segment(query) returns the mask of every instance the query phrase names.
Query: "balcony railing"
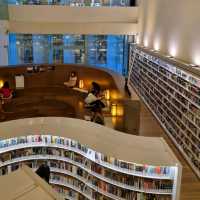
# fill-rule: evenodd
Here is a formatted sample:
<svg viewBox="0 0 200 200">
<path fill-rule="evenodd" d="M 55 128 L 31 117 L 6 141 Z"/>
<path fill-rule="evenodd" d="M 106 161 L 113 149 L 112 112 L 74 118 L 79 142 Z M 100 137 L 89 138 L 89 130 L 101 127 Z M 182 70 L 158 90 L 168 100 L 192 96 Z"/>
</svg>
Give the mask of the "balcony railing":
<svg viewBox="0 0 200 200">
<path fill-rule="evenodd" d="M 136 2 L 135 0 L 8 0 L 8 4 L 19 5 L 59 5 L 77 7 L 115 7 L 122 7 L 135 6 Z"/>
</svg>

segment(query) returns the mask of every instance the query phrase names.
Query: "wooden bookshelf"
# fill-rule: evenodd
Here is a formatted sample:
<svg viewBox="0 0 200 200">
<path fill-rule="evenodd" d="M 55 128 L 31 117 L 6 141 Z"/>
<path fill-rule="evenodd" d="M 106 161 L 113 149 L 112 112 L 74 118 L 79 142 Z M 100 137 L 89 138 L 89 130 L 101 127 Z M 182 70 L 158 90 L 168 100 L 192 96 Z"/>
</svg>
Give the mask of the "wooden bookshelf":
<svg viewBox="0 0 200 200">
<path fill-rule="evenodd" d="M 177 63 L 172 59 L 163 57 L 154 52 L 138 46 L 133 43 L 130 47 L 130 55 L 129 59 L 130 69 L 128 84 L 130 90 L 136 91 L 146 104 L 160 123 L 161 125 L 188 162 L 196 173 L 199 178 L 200 176 L 200 78 L 195 74 L 195 70 L 187 69 L 187 66 Z"/>
</svg>

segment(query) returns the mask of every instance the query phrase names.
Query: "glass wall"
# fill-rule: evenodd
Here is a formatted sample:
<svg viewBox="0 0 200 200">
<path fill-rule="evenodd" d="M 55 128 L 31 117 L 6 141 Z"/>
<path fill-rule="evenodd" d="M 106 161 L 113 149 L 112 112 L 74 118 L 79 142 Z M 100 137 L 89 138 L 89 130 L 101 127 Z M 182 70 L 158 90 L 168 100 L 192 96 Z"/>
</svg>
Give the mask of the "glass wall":
<svg viewBox="0 0 200 200">
<path fill-rule="evenodd" d="M 46 63 L 52 64 L 53 63 L 62 63 L 81 64 L 85 64 L 93 66 L 104 67 L 110 69 L 122 74 L 126 75 L 127 69 L 128 36 L 120 35 L 39 35 L 19 34 L 15 34 L 11 33 L 9 36 L 9 64 L 12 65 L 31 63 L 37 64 Z"/>
<path fill-rule="evenodd" d="M 59 5 L 76 6 L 80 6 L 78 7 L 85 6 L 93 7 L 106 6 L 110 6 L 108 7 L 117 6 L 123 7 L 130 6 L 135 6 L 135 4 L 136 0 L 8 0 L 9 5 L 10 4 L 21 5 L 27 4 L 28 5 Z"/>
</svg>

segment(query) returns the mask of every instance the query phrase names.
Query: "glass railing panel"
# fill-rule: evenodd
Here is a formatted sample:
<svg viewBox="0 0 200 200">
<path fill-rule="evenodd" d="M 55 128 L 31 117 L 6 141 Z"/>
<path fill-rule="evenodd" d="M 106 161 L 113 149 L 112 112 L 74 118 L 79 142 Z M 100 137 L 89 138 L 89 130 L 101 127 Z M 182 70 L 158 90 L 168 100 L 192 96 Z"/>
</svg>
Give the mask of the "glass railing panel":
<svg viewBox="0 0 200 200">
<path fill-rule="evenodd" d="M 134 0 L 8 0 L 8 4 L 21 5 L 57 5 L 72 6 L 76 6 L 80 7 L 84 6 L 93 7 L 101 7 L 103 6 L 114 7 L 116 6 L 121 7 L 136 6 L 136 1 Z"/>
</svg>

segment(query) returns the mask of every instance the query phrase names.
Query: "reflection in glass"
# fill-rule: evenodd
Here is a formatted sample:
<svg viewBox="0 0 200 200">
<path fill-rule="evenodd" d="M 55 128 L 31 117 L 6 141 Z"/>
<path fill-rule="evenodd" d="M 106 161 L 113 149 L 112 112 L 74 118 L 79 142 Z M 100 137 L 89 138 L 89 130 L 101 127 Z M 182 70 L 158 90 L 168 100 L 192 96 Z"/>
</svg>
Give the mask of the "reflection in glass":
<svg viewBox="0 0 200 200">
<path fill-rule="evenodd" d="M 104 67 L 115 71 L 121 74 L 126 75 L 127 72 L 128 44 L 127 36 L 121 35 L 36 35 L 14 34 L 10 33 L 9 36 L 9 64 L 11 65 L 29 63 L 41 64 L 42 63 L 66 63 L 85 64 L 100 67 Z"/>
<path fill-rule="evenodd" d="M 69 63 L 84 64 L 85 62 L 85 36 L 83 35 L 65 35 L 63 36 L 64 46 L 64 63 Z"/>
<path fill-rule="evenodd" d="M 33 63 L 39 63 L 37 64 L 44 63 L 48 63 L 49 55 L 49 39 L 47 35 L 33 35 Z"/>
<path fill-rule="evenodd" d="M 63 48 L 64 44 L 63 37 L 62 35 L 52 35 L 51 40 L 51 48 L 53 52 L 53 63 L 63 63 Z"/>
<path fill-rule="evenodd" d="M 130 6 L 135 6 L 135 0 L 133 5 L 133 3 L 129 3 L 132 1 L 130 0 L 8 0 L 8 4 L 23 5 L 61 5 L 76 6 L 80 7 L 85 6 L 93 7 L 108 6 L 117 6 L 121 7 Z"/>
<path fill-rule="evenodd" d="M 12 64 L 20 64 L 33 63 L 33 50 L 32 39 L 32 35 L 28 34 L 20 34 L 14 35 L 16 34 L 10 34 L 9 37 L 9 43 L 10 41 L 9 48 L 9 63 Z"/>
<path fill-rule="evenodd" d="M 107 36 L 103 35 L 90 35 L 92 36 L 88 36 L 88 64 L 93 65 L 105 67 L 107 63 L 107 54 L 106 56 L 107 50 Z"/>
</svg>

